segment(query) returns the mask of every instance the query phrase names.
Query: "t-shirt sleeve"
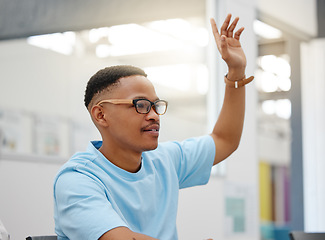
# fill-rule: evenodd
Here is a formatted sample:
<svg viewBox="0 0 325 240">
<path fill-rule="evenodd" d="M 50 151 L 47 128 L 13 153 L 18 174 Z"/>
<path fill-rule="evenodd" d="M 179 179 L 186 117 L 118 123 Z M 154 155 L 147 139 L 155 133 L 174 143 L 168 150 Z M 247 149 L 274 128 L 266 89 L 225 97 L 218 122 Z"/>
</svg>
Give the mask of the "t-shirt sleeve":
<svg viewBox="0 0 325 240">
<path fill-rule="evenodd" d="M 211 170 L 213 163 L 215 155 L 215 145 L 213 140 L 211 136 L 207 135 L 202 137 L 191 138 L 181 142 L 174 142 L 166 143 L 170 146 L 167 154 L 173 159 L 176 171 L 178 176 L 179 182 L 179 188 L 183 188 L 206 184 L 210 178 Z"/>
<path fill-rule="evenodd" d="M 126 224 L 116 212 L 108 200 L 103 187 L 100 183 L 92 179 L 88 176 L 82 173 L 75 171 L 69 171 L 61 174 L 55 182 L 54 186 L 55 216 L 57 224 L 60 226 L 60 230 L 56 232 L 60 238 L 61 231 L 70 239 L 97 239 L 106 232 L 116 227 L 123 226 L 127 226 Z"/>
</svg>

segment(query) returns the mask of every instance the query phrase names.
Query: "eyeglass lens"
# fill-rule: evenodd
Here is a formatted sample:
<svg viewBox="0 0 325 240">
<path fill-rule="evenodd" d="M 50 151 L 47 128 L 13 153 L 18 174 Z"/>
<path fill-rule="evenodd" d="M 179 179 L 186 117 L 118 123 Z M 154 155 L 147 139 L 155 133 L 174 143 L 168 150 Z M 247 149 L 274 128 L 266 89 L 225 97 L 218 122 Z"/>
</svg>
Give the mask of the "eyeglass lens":
<svg viewBox="0 0 325 240">
<path fill-rule="evenodd" d="M 155 110 L 157 114 L 161 115 L 165 113 L 166 112 L 167 104 L 165 101 L 159 100 L 153 103 L 151 101 L 144 99 L 142 99 L 137 101 L 135 106 L 138 112 L 141 113 L 145 114 L 150 112 L 152 105 L 154 105 L 154 110 Z"/>
</svg>

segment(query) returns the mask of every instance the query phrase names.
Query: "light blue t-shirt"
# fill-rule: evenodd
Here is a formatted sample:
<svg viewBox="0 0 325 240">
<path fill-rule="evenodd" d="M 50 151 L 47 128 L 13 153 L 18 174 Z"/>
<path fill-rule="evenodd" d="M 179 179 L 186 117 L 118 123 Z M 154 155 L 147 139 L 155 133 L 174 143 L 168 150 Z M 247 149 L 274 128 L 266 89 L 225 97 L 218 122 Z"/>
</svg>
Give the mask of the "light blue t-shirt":
<svg viewBox="0 0 325 240">
<path fill-rule="evenodd" d="M 102 145 L 101 141 L 90 143 L 86 152 L 76 154 L 59 170 L 54 183 L 54 208 L 55 230 L 59 239 L 67 239 L 78 240 L 87 239 L 92 240 L 97 239 L 106 232 L 121 225 L 127 227 L 133 231 L 148 235 L 161 240 L 177 240 L 176 220 L 179 189 L 208 183 L 215 154 L 215 146 L 213 140 L 210 136 L 192 138 L 181 142 L 172 142 L 160 143 L 157 149 L 143 153 L 141 167 L 139 171 L 135 173 L 128 172 L 111 163 L 97 149 Z"/>
</svg>

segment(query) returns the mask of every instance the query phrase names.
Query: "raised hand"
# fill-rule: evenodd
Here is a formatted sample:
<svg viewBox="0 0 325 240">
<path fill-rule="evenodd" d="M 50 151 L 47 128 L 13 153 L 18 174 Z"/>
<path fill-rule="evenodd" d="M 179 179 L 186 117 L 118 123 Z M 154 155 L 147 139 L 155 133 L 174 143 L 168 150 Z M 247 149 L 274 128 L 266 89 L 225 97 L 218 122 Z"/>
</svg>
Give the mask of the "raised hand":
<svg viewBox="0 0 325 240">
<path fill-rule="evenodd" d="M 219 32 L 215 21 L 212 17 L 210 20 L 214 37 L 219 51 L 221 55 L 223 60 L 228 64 L 229 72 L 235 72 L 240 75 L 245 73 L 246 61 L 246 57 L 239 40 L 242 33 L 245 27 L 241 27 L 241 28 L 235 32 L 234 31 L 240 18 L 236 17 L 230 25 L 231 15 L 232 14 L 228 14 Z"/>
</svg>

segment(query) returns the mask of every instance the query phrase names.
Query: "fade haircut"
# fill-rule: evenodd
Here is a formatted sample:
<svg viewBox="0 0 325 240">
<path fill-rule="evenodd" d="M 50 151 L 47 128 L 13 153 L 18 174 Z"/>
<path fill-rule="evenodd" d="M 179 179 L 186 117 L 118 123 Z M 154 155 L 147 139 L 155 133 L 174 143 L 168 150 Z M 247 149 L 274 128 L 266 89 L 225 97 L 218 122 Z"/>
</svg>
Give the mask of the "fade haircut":
<svg viewBox="0 0 325 240">
<path fill-rule="evenodd" d="M 109 87 L 117 84 L 120 78 L 137 75 L 141 75 L 147 77 L 147 74 L 141 69 L 140 68 L 129 65 L 116 65 L 118 66 L 113 66 L 107 67 L 98 71 L 98 72 L 91 77 L 87 84 L 87 85 L 84 98 L 84 103 L 87 109 L 88 109 L 89 105 L 94 97 L 104 91 L 109 91 Z"/>
</svg>

